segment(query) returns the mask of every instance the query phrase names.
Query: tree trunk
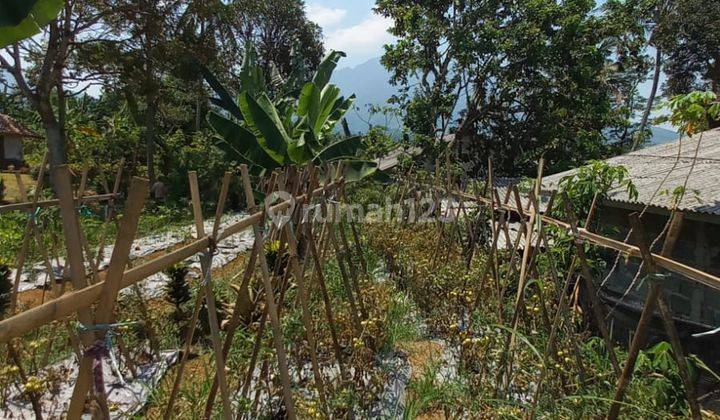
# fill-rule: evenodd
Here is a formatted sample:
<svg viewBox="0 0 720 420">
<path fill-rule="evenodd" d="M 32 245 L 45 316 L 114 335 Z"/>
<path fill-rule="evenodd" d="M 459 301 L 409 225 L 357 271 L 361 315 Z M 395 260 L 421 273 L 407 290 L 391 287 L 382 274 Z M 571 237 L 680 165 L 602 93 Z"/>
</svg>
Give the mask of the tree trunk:
<svg viewBox="0 0 720 420">
<path fill-rule="evenodd" d="M 55 116 L 54 112 L 50 103 L 49 98 L 42 98 L 38 100 L 38 110 L 46 133 L 49 156 L 49 162 L 51 166 L 61 165 L 67 163 L 66 146 L 62 130 Z"/>
<path fill-rule="evenodd" d="M 146 160 L 147 172 L 150 185 L 153 185 L 156 179 L 154 164 L 155 148 L 155 131 L 157 108 L 157 103 L 156 96 L 153 94 L 148 96 L 148 100 L 146 114 L 145 137 L 146 151 Z"/>
<path fill-rule="evenodd" d="M 660 47 L 656 47 L 656 53 L 655 57 L 653 81 L 650 94 L 641 120 L 638 134 L 636 135 L 632 146 L 631 151 L 636 151 L 641 139 L 644 139 L 644 134 L 657 91 L 661 69 L 662 52 Z"/>
</svg>

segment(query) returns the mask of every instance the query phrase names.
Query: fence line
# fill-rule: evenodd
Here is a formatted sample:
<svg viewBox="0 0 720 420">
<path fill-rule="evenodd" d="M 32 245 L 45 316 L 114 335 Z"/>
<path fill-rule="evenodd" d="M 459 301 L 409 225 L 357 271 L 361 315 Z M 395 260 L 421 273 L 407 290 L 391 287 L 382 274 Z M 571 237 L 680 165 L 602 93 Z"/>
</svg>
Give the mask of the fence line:
<svg viewBox="0 0 720 420">
<path fill-rule="evenodd" d="M 51 322 L 65 318 L 80 309 L 87 308 L 100 299 L 105 282 L 101 281 L 87 287 L 70 292 L 43 304 L 0 321 L 0 344 L 4 343 Z M 121 289 L 126 288 L 144 279 L 207 249 L 211 242 L 211 235 L 195 240 L 176 250 L 128 270 L 122 276 Z M 248 216 L 232 224 L 219 233 L 216 242 L 220 242 L 230 236 L 243 231 L 264 219 L 266 211 L 263 210 Z M 338 180 L 316 189 L 310 194 L 311 198 L 328 191 L 336 189 L 342 181 Z M 279 212 L 290 208 L 294 200 L 288 199 L 272 206 L 268 210 Z M 294 202 L 297 206 L 306 200 L 307 194 L 295 196 Z"/>
</svg>

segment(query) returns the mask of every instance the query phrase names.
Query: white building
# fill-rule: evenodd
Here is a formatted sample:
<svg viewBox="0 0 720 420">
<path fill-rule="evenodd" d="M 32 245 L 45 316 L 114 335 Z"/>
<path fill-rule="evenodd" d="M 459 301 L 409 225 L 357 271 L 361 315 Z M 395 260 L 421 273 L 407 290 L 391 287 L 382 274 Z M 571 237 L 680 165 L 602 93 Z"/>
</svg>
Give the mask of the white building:
<svg viewBox="0 0 720 420">
<path fill-rule="evenodd" d="M 17 168 L 24 166 L 23 144 L 23 140 L 27 138 L 38 138 L 42 137 L 33 132 L 6 114 L 0 114 L 0 167 L 4 169 L 11 165 Z"/>
</svg>

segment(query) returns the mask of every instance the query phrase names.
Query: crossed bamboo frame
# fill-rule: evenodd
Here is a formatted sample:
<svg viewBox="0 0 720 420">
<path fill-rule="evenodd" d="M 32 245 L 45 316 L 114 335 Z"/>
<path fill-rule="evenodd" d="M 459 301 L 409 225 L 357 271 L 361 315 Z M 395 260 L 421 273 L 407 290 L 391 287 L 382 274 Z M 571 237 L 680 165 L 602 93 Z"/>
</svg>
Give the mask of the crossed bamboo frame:
<svg viewBox="0 0 720 420">
<path fill-rule="evenodd" d="M 297 287 L 316 389 L 323 409 L 327 415 L 326 385 L 318 362 L 314 322 L 308 307 L 308 287 L 305 271 L 309 265 L 312 271 L 311 280 L 321 291 L 325 316 L 330 326 L 335 358 L 342 377 L 347 378 L 342 349 L 335 328 L 333 309 L 325 285 L 322 266 L 328 247 L 333 250 L 341 273 L 342 284 L 351 308 L 350 315 L 355 334 L 360 334 L 360 320 L 367 317 L 360 279 L 367 271 L 356 226 L 349 224 L 360 267 L 355 264 L 345 226 L 326 221 L 319 226 L 302 221 L 302 213 L 296 210 L 284 226 L 266 232 L 267 210 L 278 212 L 291 207 L 290 199 L 256 212 L 220 231 L 220 222 L 233 174 L 226 173 L 222 180 L 212 232 L 205 232 L 197 173 L 189 172 L 191 199 L 197 234 L 197 239 L 168 254 L 127 270 L 129 254 L 148 188 L 146 179 L 133 178 L 110 264 L 102 280 L 98 273 L 99 253 L 89 275 L 85 268 L 85 258 L 93 259 L 77 220 L 77 204 L 87 200 L 113 200 L 118 196 L 120 171 L 112 192 L 101 196 L 84 197 L 87 169 L 83 173 L 78 191 L 74 193 L 68 166 L 52 168 L 58 199 L 39 201 L 37 193 L 32 201 L 15 205 L 11 210 L 24 209 L 31 212 L 38 207 L 59 205 L 74 292 L 55 294 L 55 299 L 0 321 L 0 343 L 7 343 L 11 357 L 18 358 L 10 339 L 76 313 L 79 323 L 90 325 L 111 322 L 119 290 L 201 252 L 202 288 L 195 301 L 193 320 L 198 318 L 202 301 L 208 305 L 216 376 L 205 409 L 205 418 L 210 418 L 219 388 L 224 418 L 231 418 L 233 414 L 229 385 L 225 376 L 225 361 L 243 310 L 247 310 L 248 296 L 243 292 L 260 266 L 265 304 L 248 371 L 237 390 L 246 397 L 254 376 L 263 334 L 268 319 L 273 330 L 274 344 L 286 413 L 289 418 L 296 418 L 292 390 L 292 384 L 280 326 L 281 309 L 292 277 Z M 566 198 L 561 196 L 569 221 L 560 221 L 541 211 L 538 203 L 540 168 L 535 190 L 529 193 L 525 208 L 517 188 L 508 189 L 503 201 L 495 188 L 486 189 L 486 195 L 455 190 L 449 174 L 444 187 L 440 186 L 438 169 L 432 192 L 437 198 L 442 191 L 460 201 L 459 211 L 467 216 L 465 203 L 488 206 L 491 211 L 492 243 L 480 282 L 491 276 L 500 297 L 509 283 L 500 279 L 497 267 L 497 246 L 501 234 L 510 244 L 509 215 L 514 213 L 521 221 L 521 228 L 513 244 L 510 267 L 516 271 L 513 261 L 523 237 L 524 247 L 519 264 L 519 286 L 501 368 L 497 375 L 498 393 L 508 389 L 512 380 L 516 328 L 523 317 L 523 294 L 528 277 L 537 272 L 535 264 L 538 250 L 549 245 L 545 226 L 554 225 L 569 232 L 573 237 L 576 251 L 569 272 L 563 281 L 551 266 L 551 280 L 556 283 L 558 310 L 552 315 L 541 298 L 543 320 L 550 333 L 530 414 L 533 418 L 547 372 L 545 366 L 554 355 L 555 341 L 569 307 L 569 286 L 577 268 L 595 322 L 607 347 L 618 382 L 615 399 L 607 418 L 617 418 L 625 391 L 656 304 L 673 347 L 693 417 L 700 418 L 697 400 L 688 372 L 681 343 L 662 293 L 661 281 L 653 281 L 625 364 L 622 370 L 615 355 L 583 245 L 591 243 L 642 259 L 644 268 L 650 275 L 665 269 L 720 290 L 720 279 L 669 258 L 682 224 L 682 214 L 675 211 L 661 254 L 650 253 L 638 215 L 630 217 L 637 245 L 629 245 L 589 231 L 589 223 L 597 204 L 595 199 L 584 228 L 579 227 Z M 220 339 L 212 282 L 212 254 L 219 241 L 249 228 L 253 229 L 255 241 L 241 285 L 224 344 Z M 332 199 L 345 197 L 340 167 L 325 168 L 326 179 L 321 187 L 316 167 L 275 172 L 264 184 L 266 192 L 290 188 L 297 204 L 309 203 L 316 197 L 320 197 L 320 206 L 325 214 Z M 79 418 L 84 409 L 92 378 L 92 358 L 80 352 L 80 368 L 68 414 L 68 418 Z M 193 336 L 196 322 L 191 322 L 165 415 L 171 417 Z M 267 237 L 281 241 L 281 249 L 288 254 L 288 268 L 269 267 L 264 252 L 264 243 Z M 241 166 L 242 188 L 249 211 L 257 210 L 248 168 Z M 78 332 L 79 343 L 86 349 L 103 338 L 104 332 Z M 25 253 L 32 237 L 37 237 L 37 226 L 29 218 L 23 243 Z M 463 236 L 456 219 L 449 229 L 452 239 Z M 94 394 L 104 414 L 110 414 L 103 396 Z M 437 255 L 446 228 L 438 223 Z M 264 360 L 260 377 L 269 370 L 268 360 Z M 576 348 L 576 359 L 582 375 L 582 361 Z M 50 261 L 41 247 L 40 251 L 46 264 Z M 36 191 L 43 187 L 40 175 Z M 102 310 L 91 310 L 96 302 Z M 467 236 L 475 236 L 471 228 Z M 9 211 L 6 205 L 0 211 Z"/>
<path fill-rule="evenodd" d="M 242 387 L 242 395 L 246 395 L 254 373 L 257 355 L 266 319 L 270 318 L 286 412 L 289 418 L 296 417 L 280 319 L 285 293 L 290 284 L 289 277 L 293 277 L 300 291 L 299 297 L 316 387 L 323 409 L 327 413 L 326 393 L 318 360 L 312 315 L 308 305 L 309 293 L 305 278 L 305 266 L 311 266 L 314 281 L 322 292 L 324 312 L 331 330 L 334 352 L 342 377 L 347 378 L 330 299 L 325 284 L 322 267 L 328 243 L 332 244 L 341 271 L 347 296 L 359 306 L 350 313 L 358 335 L 360 319 L 366 317 L 357 271 L 367 272 L 356 227 L 350 222 L 359 266 L 353 260 L 352 248 L 341 225 L 338 237 L 332 221 L 326 219 L 319 227 L 300 219 L 304 215 L 296 208 L 289 222 L 279 229 L 271 225 L 270 237 L 280 239 L 289 260 L 289 266 L 282 278 L 277 277 L 279 266 L 269 267 L 264 252 L 265 230 L 267 210 L 278 212 L 290 208 L 291 202 L 287 200 L 252 214 L 220 231 L 220 222 L 232 177 L 232 173 L 226 173 L 222 181 L 212 230 L 209 234 L 204 231 L 201 201 L 196 172 L 189 172 L 191 201 L 198 239 L 161 257 L 126 270 L 131 247 L 148 190 L 147 179 L 133 178 L 110 264 L 101 280 L 98 268 L 100 254 L 90 265 L 92 273 L 88 276 L 84 258 L 91 259 L 89 247 L 78 222 L 76 205 L 82 202 L 87 170 L 83 174 L 77 194 L 73 193 L 71 175 L 67 165 L 52 168 L 58 198 L 38 205 L 37 194 L 34 202 L 15 206 L 10 210 L 56 205 L 60 207 L 71 278 L 75 291 L 56 295 L 55 299 L 1 321 L 2 339 L 14 353 L 10 339 L 75 313 L 79 322 L 86 326 L 110 323 L 114 318 L 114 308 L 119 290 L 129 286 L 136 287 L 137 282 L 200 252 L 202 289 L 198 294 L 172 390 L 165 412 L 166 419 L 172 417 L 176 396 L 181 384 L 202 300 L 207 304 L 216 371 L 212 389 L 206 404 L 205 418 L 210 418 L 218 388 L 220 389 L 224 418 L 231 418 L 233 409 L 225 371 L 225 361 L 243 310 L 247 311 L 248 295 L 241 292 L 248 286 L 258 264 L 262 276 L 265 305 L 256 341 L 255 352 Z M 251 226 L 255 235 L 255 241 L 231 318 L 225 342 L 221 343 L 212 280 L 212 256 L 218 242 Z M 265 186 L 266 192 L 290 188 L 297 204 L 308 203 L 319 195 L 323 211 L 327 212 L 328 201 L 333 198 L 345 198 L 340 165 L 325 167 L 326 179 L 321 187 L 317 168 L 311 165 L 302 170 L 292 167 L 284 172 L 275 172 Z M 68 412 L 68 418 L 78 418 L 84 413 L 88 392 L 96 400 L 103 416 L 110 416 L 104 392 L 91 392 L 93 356 L 77 348 L 80 366 Z M 257 209 L 247 166 L 241 166 L 242 187 L 248 208 L 251 212 Z M 106 331 L 84 331 L 77 333 L 82 348 L 87 349 L 102 341 Z M 117 198 L 121 175 L 118 171 L 113 193 L 105 196 L 109 200 Z M 298 246 L 303 246 L 304 258 L 300 258 Z M 30 218 L 27 229 L 35 228 Z M 93 315 L 92 305 L 100 301 Z M 37 415 L 41 417 L 41 409 L 35 406 Z M 268 371 L 267 359 L 262 369 Z M 278 300 L 275 291 L 280 288 Z"/>
</svg>

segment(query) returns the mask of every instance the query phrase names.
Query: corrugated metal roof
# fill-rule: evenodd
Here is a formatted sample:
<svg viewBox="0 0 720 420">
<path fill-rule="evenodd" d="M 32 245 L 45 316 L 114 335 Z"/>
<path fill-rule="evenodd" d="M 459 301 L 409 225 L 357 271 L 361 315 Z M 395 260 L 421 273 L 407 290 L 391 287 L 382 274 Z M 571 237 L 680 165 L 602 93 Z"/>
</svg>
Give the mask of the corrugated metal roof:
<svg viewBox="0 0 720 420">
<path fill-rule="evenodd" d="M 39 138 L 42 137 L 27 128 L 8 115 L 0 113 L 0 135 L 14 135 L 22 137 L 31 138 Z"/>
<path fill-rule="evenodd" d="M 605 160 L 612 165 L 621 165 L 627 168 L 630 177 L 638 192 L 638 198 L 632 201 L 624 189 L 616 188 L 610 191 L 608 200 L 669 208 L 673 206 L 672 191 L 677 187 L 682 186 L 687 178 L 686 192 L 678 208 L 685 211 L 720 215 L 720 129 L 714 129 L 694 136 L 669 143 L 650 147 Z M 577 169 L 543 177 L 543 189 L 556 189 L 559 182 L 563 177 L 573 174 Z M 697 159 L 693 158 L 697 151 Z M 692 160 L 696 160 L 694 167 Z"/>
</svg>

